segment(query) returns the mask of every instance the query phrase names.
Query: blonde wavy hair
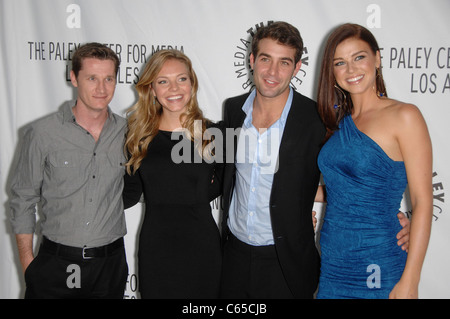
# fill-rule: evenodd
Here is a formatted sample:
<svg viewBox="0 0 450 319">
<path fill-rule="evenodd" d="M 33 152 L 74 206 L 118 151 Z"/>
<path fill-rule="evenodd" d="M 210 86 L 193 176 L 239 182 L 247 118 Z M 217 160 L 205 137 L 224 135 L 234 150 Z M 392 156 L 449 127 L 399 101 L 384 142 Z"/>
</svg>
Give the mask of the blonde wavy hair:
<svg viewBox="0 0 450 319">
<path fill-rule="evenodd" d="M 137 103 L 130 108 L 127 112 L 128 126 L 128 131 L 125 144 L 125 150 L 128 155 L 128 161 L 125 166 L 129 174 L 136 172 L 144 158 L 146 157 L 149 144 L 158 133 L 161 116 L 163 110 L 161 105 L 153 94 L 152 89 L 152 84 L 158 75 L 165 62 L 171 59 L 175 59 L 185 64 L 187 68 L 191 84 L 191 97 L 187 105 L 186 111 L 179 117 L 183 128 L 187 130 L 186 135 L 193 141 L 203 141 L 194 146 L 202 156 L 205 148 L 211 141 L 204 138 L 204 134 L 210 121 L 204 117 L 197 100 L 198 80 L 191 63 L 190 59 L 183 53 L 177 50 L 160 50 L 153 55 L 146 65 L 138 83 L 136 85 L 136 89 L 139 97 Z M 202 125 L 201 130 L 198 129 L 194 130 L 194 122 L 198 124 L 200 119 Z"/>
</svg>

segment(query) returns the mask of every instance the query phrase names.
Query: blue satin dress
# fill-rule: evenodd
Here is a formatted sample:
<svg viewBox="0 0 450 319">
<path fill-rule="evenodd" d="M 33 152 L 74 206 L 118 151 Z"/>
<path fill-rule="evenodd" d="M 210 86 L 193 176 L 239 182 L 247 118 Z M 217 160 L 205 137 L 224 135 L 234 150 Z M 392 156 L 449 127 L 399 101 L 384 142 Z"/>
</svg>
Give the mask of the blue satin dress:
<svg viewBox="0 0 450 319">
<path fill-rule="evenodd" d="M 407 183 L 405 167 L 403 162 L 394 161 L 370 138 L 357 128 L 350 115 L 342 119 L 339 130 L 334 133 L 324 146 L 319 154 L 318 163 L 326 184 L 327 202 L 324 222 L 320 235 L 320 244 L 322 260 L 318 294 L 317 299 L 354 299 L 358 298 L 379 299 L 388 298 L 390 292 L 401 276 L 406 262 L 406 254 L 397 244 L 396 234 L 401 230 L 397 215 Z"/>
</svg>

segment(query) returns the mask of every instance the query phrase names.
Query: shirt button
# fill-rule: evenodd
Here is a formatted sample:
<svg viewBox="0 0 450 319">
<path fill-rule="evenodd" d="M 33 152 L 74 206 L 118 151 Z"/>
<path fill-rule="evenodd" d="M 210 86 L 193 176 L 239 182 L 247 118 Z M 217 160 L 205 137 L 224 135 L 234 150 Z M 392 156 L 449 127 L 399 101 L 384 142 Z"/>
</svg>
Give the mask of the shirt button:
<svg viewBox="0 0 450 319">
<path fill-rule="evenodd" d="M 252 211 L 248 213 L 250 214 L 248 215 L 253 216 L 254 214 L 254 212 Z"/>
<path fill-rule="evenodd" d="M 255 192 L 255 187 L 252 187 L 251 191 L 254 192 Z"/>
</svg>

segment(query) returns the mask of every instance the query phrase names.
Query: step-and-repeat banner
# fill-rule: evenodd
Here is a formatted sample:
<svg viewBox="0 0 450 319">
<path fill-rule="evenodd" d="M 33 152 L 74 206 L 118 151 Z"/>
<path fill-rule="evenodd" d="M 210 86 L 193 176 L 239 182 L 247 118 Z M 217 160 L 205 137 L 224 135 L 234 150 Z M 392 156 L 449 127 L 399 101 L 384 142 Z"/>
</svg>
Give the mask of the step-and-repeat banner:
<svg viewBox="0 0 450 319">
<path fill-rule="evenodd" d="M 137 96 L 134 87 L 145 64 L 151 54 L 160 49 L 173 48 L 181 50 L 191 58 L 200 81 L 199 102 L 206 116 L 213 120 L 221 120 L 223 101 L 228 97 L 246 92 L 252 88 L 248 59 L 249 45 L 254 32 L 262 25 L 281 20 L 294 24 L 301 32 L 305 46 L 301 70 L 292 81 L 292 87 L 315 100 L 321 52 L 326 37 L 335 26 L 348 21 L 366 26 L 373 32 L 382 48 L 383 73 L 390 97 L 417 105 L 427 121 L 433 144 L 433 179 L 434 211 L 431 238 L 422 274 L 419 293 L 421 298 L 450 298 L 450 284 L 450 210 L 446 194 L 450 181 L 450 149 L 449 145 L 450 127 L 450 1 L 444 0 L 213 0 L 0 0 L 0 217 L 0 298 L 21 298 L 25 289 L 14 237 L 8 222 L 9 211 L 8 207 L 10 170 L 15 164 L 19 130 L 28 123 L 57 110 L 65 100 L 75 98 L 69 78 L 71 56 L 80 44 L 93 41 L 104 43 L 111 47 L 122 60 L 115 96 L 110 106 L 117 113 L 125 116 L 125 110 L 136 102 Z M 124 298 L 139 298 L 139 291 L 136 264 L 136 246 L 143 208 L 139 205 L 125 211 L 128 229 L 126 246 L 130 270 Z M 220 213 L 219 200 L 211 203 L 216 220 Z M 407 202 L 402 207 L 409 214 Z M 323 207 L 315 206 L 321 214 Z"/>
</svg>

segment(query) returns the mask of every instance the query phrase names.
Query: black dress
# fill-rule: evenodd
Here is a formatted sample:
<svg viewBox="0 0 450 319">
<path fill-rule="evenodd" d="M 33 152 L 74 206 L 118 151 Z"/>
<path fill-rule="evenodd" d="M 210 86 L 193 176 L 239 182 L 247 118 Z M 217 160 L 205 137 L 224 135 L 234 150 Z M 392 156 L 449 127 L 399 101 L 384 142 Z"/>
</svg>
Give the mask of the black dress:
<svg viewBox="0 0 450 319">
<path fill-rule="evenodd" d="M 159 131 L 148 147 L 148 152 L 135 175 L 125 175 L 124 203 L 126 208 L 136 205 L 143 192 L 145 201 L 145 215 L 139 237 L 138 260 L 138 273 L 141 298 L 218 298 L 221 272 L 221 255 L 220 233 L 211 212 L 210 201 L 220 194 L 220 179 L 221 165 L 215 163 L 186 161 L 181 163 L 175 163 L 180 159 L 173 155 L 190 155 L 185 153 L 188 149 L 181 149 L 176 146 L 178 139 L 172 140 L 172 132 Z M 191 151 L 191 160 L 196 155 L 192 142 L 188 141 Z"/>
</svg>

